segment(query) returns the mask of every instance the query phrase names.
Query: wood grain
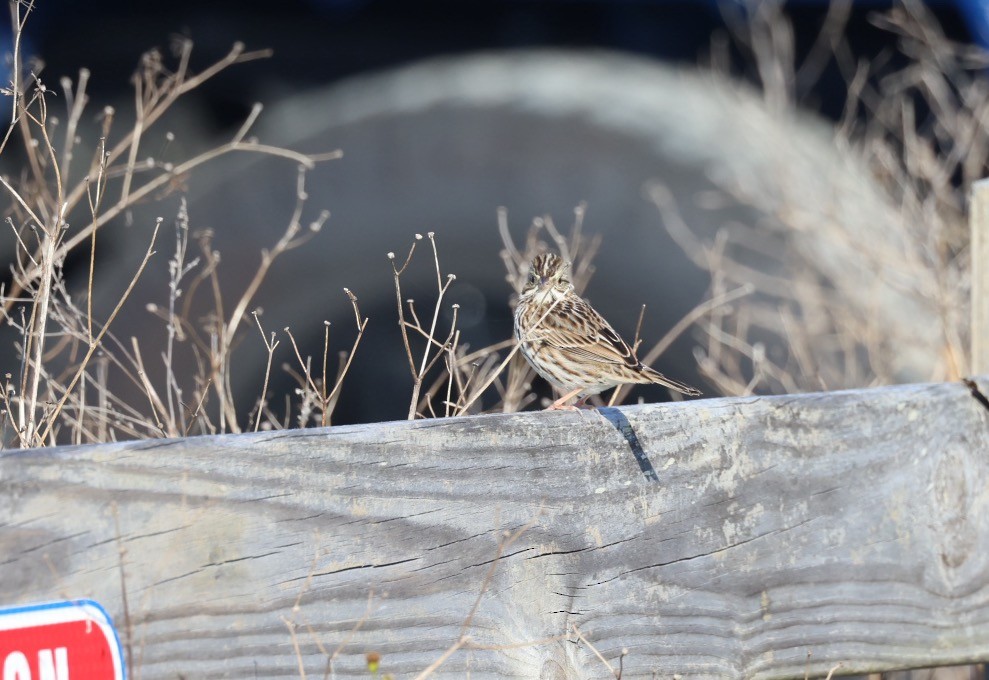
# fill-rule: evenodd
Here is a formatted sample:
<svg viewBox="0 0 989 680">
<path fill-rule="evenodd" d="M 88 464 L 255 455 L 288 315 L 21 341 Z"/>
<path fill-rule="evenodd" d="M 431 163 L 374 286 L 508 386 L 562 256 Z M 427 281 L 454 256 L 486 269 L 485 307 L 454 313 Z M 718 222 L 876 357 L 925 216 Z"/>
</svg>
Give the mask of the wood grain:
<svg viewBox="0 0 989 680">
<path fill-rule="evenodd" d="M 989 179 L 983 179 L 972 183 L 969 205 L 971 288 L 971 371 L 981 373 L 989 372 Z"/>
<path fill-rule="evenodd" d="M 766 398 L 715 399 L 627 408 L 606 413 L 532 413 L 0 453 L 0 603 L 13 604 L 63 597 L 91 597 L 105 604 L 132 645 L 132 678 L 300 677 L 299 662 L 286 621 L 292 622 L 307 677 L 325 677 L 326 655 L 346 642 L 333 662 L 333 677 L 367 677 L 364 652 L 379 652 L 382 671 L 413 678 L 456 642 L 476 601 L 469 643 L 449 656 L 433 678 L 608 678 L 609 671 L 574 633 L 573 623 L 615 668 L 623 648 L 624 678 L 675 677 L 766 678 L 803 677 L 805 670 L 822 675 L 837 662 L 849 673 L 989 660 L 989 412 L 959 383 Z M 659 481 L 649 480 L 628 442 L 632 432 Z M 499 541 L 531 523 L 498 557 Z M 129 626 L 123 614 L 121 568 L 129 607 Z"/>
</svg>

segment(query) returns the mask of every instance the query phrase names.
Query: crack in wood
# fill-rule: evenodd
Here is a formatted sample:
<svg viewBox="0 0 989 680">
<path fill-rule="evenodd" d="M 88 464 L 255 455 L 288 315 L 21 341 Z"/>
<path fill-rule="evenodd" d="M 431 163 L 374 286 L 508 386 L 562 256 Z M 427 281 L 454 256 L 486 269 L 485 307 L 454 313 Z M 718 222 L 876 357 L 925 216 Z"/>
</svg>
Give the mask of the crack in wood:
<svg viewBox="0 0 989 680">
<path fill-rule="evenodd" d="M 661 568 L 712 556 L 738 547 L 754 541 L 780 532 L 780 530 L 774 530 L 761 534 L 709 551 L 643 566 L 619 573 L 608 579 L 587 585 L 592 586 L 602 585 L 633 573 L 641 571 Z"/>
<path fill-rule="evenodd" d="M 476 534 L 444 543 L 436 546 L 424 548 L 428 551 L 431 551 L 467 541 L 484 536 L 486 536 L 491 532 L 482 532 Z"/>
<path fill-rule="evenodd" d="M 122 537 L 121 540 L 125 542 L 130 542 L 141 539 L 157 537 L 178 531 L 189 529 L 192 526 L 188 524 L 159 531 L 139 534 L 127 537 Z"/>
<path fill-rule="evenodd" d="M 251 560 L 259 559 L 280 554 L 280 551 L 273 551 L 257 555 L 251 555 L 234 558 L 218 562 L 213 562 L 201 565 L 200 569 L 224 566 L 224 565 Z"/>
<path fill-rule="evenodd" d="M 328 576 L 355 570 L 366 569 L 375 569 L 388 567 L 420 560 L 421 558 L 418 557 L 414 558 L 410 558 L 379 564 L 372 564 L 370 563 L 341 568 L 341 569 L 313 573 L 312 578 Z M 292 583 L 292 582 L 305 580 L 310 577 L 309 576 L 298 577 L 281 582 L 283 583 Z"/>
<path fill-rule="evenodd" d="M 233 502 L 240 503 L 250 503 L 261 502 L 276 499 L 290 497 L 295 493 L 290 491 L 286 492 L 259 497 L 255 497 L 240 499 Z"/>
<path fill-rule="evenodd" d="M 621 539 L 597 546 L 585 546 L 569 550 L 564 550 L 545 552 L 525 558 L 530 560 L 559 555 L 567 555 L 596 550 L 601 550 L 621 544 L 636 540 L 640 537 L 638 535 L 632 537 Z"/>
<path fill-rule="evenodd" d="M 282 523 L 289 522 L 301 522 L 320 518 L 325 514 L 321 512 L 311 514 L 299 517 L 295 517 L 272 520 L 276 524 Z"/>
<path fill-rule="evenodd" d="M 20 551 L 25 554 L 48 548 L 59 543 L 75 539 L 90 533 L 89 531 L 82 531 L 57 538 L 56 538 L 42 544 L 28 548 L 24 548 Z"/>
<path fill-rule="evenodd" d="M 182 574 L 178 575 L 154 582 L 153 586 L 160 586 L 172 582 L 186 578 L 201 573 L 202 569 L 195 569 Z"/>
<path fill-rule="evenodd" d="M 470 569 L 491 564 L 493 562 L 500 560 L 506 560 L 516 555 L 537 549 L 533 547 L 527 547 L 519 550 L 515 552 L 499 556 L 476 564 L 469 565 L 464 569 Z"/>
</svg>

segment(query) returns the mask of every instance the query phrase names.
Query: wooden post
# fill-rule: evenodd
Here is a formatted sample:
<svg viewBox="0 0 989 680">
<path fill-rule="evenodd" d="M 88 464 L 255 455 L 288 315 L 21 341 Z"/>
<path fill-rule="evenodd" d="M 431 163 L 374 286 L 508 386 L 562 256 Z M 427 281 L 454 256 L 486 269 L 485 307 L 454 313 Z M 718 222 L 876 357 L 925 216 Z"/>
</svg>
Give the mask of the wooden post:
<svg viewBox="0 0 989 680">
<path fill-rule="evenodd" d="M 970 210 L 971 250 L 971 364 L 969 368 L 970 373 L 977 375 L 989 373 L 989 179 L 983 179 L 973 183 Z"/>
</svg>

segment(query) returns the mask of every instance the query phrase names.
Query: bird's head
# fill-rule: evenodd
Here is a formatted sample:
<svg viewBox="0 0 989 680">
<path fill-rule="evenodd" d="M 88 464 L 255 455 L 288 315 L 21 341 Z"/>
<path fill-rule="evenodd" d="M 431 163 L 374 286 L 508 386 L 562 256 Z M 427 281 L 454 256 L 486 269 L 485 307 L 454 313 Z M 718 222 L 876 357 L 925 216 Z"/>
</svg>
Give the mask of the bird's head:
<svg viewBox="0 0 989 680">
<path fill-rule="evenodd" d="M 556 299 L 565 295 L 574 288 L 569 278 L 569 264 L 557 255 L 552 253 L 544 253 L 535 257 L 530 265 L 528 276 L 521 292 L 521 298 L 527 298 L 534 295 L 546 296 L 552 299 Z"/>
</svg>

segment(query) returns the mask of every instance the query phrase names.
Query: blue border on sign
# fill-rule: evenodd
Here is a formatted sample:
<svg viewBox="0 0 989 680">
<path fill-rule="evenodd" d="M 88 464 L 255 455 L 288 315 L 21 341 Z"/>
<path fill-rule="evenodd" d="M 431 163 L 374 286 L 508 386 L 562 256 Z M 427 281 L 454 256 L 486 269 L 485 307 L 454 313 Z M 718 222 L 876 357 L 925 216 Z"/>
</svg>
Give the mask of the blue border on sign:
<svg viewBox="0 0 989 680">
<path fill-rule="evenodd" d="M 8 607 L 0 607 L 0 616 L 7 614 L 85 606 L 93 608 L 103 617 L 103 621 L 112 631 L 117 650 L 122 672 L 122 680 L 127 680 L 128 670 L 124 653 L 120 638 L 112 619 L 104 607 L 93 599 L 78 599 Z"/>
</svg>

